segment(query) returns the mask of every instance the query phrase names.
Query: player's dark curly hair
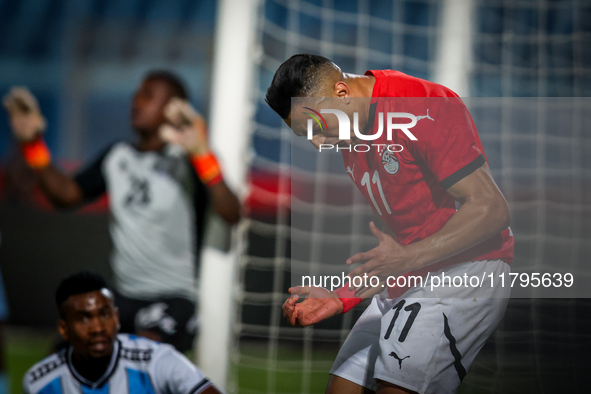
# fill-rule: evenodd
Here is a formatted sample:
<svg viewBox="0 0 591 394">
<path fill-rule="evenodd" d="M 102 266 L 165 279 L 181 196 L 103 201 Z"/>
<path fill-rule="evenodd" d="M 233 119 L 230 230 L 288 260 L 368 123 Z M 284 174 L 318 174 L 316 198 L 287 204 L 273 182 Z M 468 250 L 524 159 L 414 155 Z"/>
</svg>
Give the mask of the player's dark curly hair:
<svg viewBox="0 0 591 394">
<path fill-rule="evenodd" d="M 268 89 L 266 95 L 265 100 L 274 111 L 280 115 L 282 119 L 286 119 L 289 115 L 291 110 L 291 97 L 309 97 L 316 93 L 321 87 L 326 71 L 335 69 L 335 64 L 323 56 L 308 54 L 298 54 L 292 56 L 279 67 L 275 74 L 271 85 Z"/>
<path fill-rule="evenodd" d="M 82 271 L 71 275 L 62 280 L 55 293 L 55 300 L 58 308 L 61 315 L 62 311 L 61 305 L 72 295 L 80 294 L 105 289 L 109 289 L 108 283 L 101 275 L 87 271 Z"/>
<path fill-rule="evenodd" d="M 188 93 L 185 87 L 186 86 L 182 79 L 176 74 L 166 70 L 152 70 L 146 74 L 144 80 L 160 80 L 165 82 L 169 85 L 173 92 L 174 97 L 179 97 L 179 98 L 187 100 L 189 97 Z"/>
</svg>

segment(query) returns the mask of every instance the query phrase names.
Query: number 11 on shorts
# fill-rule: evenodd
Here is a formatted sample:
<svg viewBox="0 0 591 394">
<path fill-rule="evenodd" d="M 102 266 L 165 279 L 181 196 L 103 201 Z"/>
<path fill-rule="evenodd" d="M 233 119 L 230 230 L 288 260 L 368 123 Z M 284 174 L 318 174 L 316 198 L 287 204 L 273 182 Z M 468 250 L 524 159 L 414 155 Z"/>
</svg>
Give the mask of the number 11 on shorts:
<svg viewBox="0 0 591 394">
<path fill-rule="evenodd" d="M 418 303 L 414 303 L 409 305 L 404 308 L 405 311 L 410 311 L 410 314 L 402 330 L 398 339 L 399 342 L 404 342 L 422 306 Z M 405 304 L 407 300 L 402 300 L 392 308 L 395 309 L 395 313 L 383 339 L 389 339 L 390 336 L 396 321 L 398 318 L 401 310 Z"/>
</svg>

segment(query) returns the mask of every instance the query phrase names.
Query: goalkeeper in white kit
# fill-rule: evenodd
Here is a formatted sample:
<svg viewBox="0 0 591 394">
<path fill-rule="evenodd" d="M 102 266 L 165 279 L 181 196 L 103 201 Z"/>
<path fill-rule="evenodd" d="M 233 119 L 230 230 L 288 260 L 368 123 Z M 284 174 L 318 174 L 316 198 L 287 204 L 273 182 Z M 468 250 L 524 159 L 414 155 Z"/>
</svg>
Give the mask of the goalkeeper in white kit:
<svg viewBox="0 0 591 394">
<path fill-rule="evenodd" d="M 196 298 L 198 256 L 204 235 L 206 210 L 209 204 L 227 223 L 234 224 L 240 219 L 240 202 L 225 183 L 219 163 L 207 144 L 207 126 L 204 120 L 189 104 L 186 89 L 176 75 L 166 71 L 155 71 L 147 74 L 132 99 L 131 122 L 138 139 L 133 142 L 121 141 L 108 146 L 97 158 L 74 176 L 68 176 L 53 165 L 50 153 L 42 138 L 46 123 L 34 96 L 26 88 L 13 88 L 5 97 L 3 103 L 9 114 L 12 131 L 19 142 L 25 161 L 35 172 L 40 189 L 56 207 L 76 207 L 107 193 L 110 212 L 110 232 L 113 243 L 111 261 L 115 282 L 115 291 L 121 319 L 122 332 L 134 333 L 159 341 L 172 344 L 180 351 L 191 349 L 197 327 Z"/>
</svg>

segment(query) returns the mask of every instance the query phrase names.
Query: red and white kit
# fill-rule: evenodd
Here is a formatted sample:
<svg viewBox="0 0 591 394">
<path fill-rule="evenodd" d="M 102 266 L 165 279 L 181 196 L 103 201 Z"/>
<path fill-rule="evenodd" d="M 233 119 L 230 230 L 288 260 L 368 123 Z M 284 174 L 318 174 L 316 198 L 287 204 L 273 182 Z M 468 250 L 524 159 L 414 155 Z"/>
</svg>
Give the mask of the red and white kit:
<svg viewBox="0 0 591 394">
<path fill-rule="evenodd" d="M 375 145 L 368 152 L 342 151 L 345 168 L 374 211 L 389 226 L 400 244 L 407 245 L 419 241 L 440 230 L 457 211 L 456 202 L 447 189 L 482 166 L 487 160 L 472 118 L 460 98 L 452 91 L 440 85 L 390 70 L 366 72 L 377 79 L 374 85 L 366 134 L 375 134 L 379 126 L 379 117 L 389 112 L 407 112 L 417 116 L 417 124 L 410 130 L 417 140 L 412 140 L 403 132 L 396 129 L 388 140 L 384 120 L 382 136 L 370 143 Z M 437 295 L 425 292 L 429 284 L 425 282 L 424 287 L 391 288 L 373 299 L 371 304 L 358 321 L 340 351 L 331 373 L 375 390 L 375 377 L 421 393 L 438 393 L 455 392 L 475 356 L 497 326 L 505 311 L 508 289 L 483 286 L 476 288 L 442 288 Z M 455 256 L 407 274 L 426 276 L 427 272 L 453 275 L 480 275 L 485 272 L 498 274 L 508 272 L 513 256 L 514 240 L 508 228 L 494 237 Z M 336 291 L 344 302 L 344 313 L 360 302 L 343 288 Z"/>
</svg>

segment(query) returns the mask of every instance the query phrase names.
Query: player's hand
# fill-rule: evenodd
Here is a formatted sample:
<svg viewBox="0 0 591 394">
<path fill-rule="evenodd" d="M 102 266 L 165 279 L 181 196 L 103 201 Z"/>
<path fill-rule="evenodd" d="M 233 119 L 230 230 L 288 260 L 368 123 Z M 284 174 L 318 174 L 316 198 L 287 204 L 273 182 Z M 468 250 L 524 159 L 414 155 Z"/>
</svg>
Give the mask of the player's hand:
<svg viewBox="0 0 591 394">
<path fill-rule="evenodd" d="M 3 104 L 9 115 L 11 128 L 14 135 L 20 142 L 29 142 L 35 139 L 41 133 L 46 129 L 46 121 L 40 111 L 38 103 L 36 99 L 26 87 L 12 87 L 10 91 L 3 97 Z"/>
<path fill-rule="evenodd" d="M 191 105 L 188 101 L 176 97 L 171 99 L 164 109 L 164 115 L 170 123 L 162 126 L 159 131 L 160 137 L 164 141 L 179 145 L 188 153 L 195 155 L 203 155 L 209 153 L 209 146 L 207 140 L 207 133 L 208 135 L 207 125 L 204 119 Z"/>
<path fill-rule="evenodd" d="M 320 287 L 299 286 L 288 289 L 292 296 L 287 299 L 282 307 L 283 315 L 292 326 L 306 326 L 314 324 L 343 312 L 343 303 L 335 293 Z M 295 303 L 303 296 L 307 297 L 302 303 Z"/>
<path fill-rule="evenodd" d="M 402 245 L 389 235 L 378 229 L 373 222 L 370 222 L 370 229 L 372 233 L 379 241 L 379 245 L 375 248 L 363 253 L 359 253 L 349 258 L 346 262 L 349 265 L 359 262 L 366 262 L 351 271 L 348 276 L 352 278 L 358 276 L 363 277 L 367 274 L 367 279 L 362 282 L 362 286 L 357 287 L 351 286 L 348 290 L 356 290 L 355 296 L 365 298 L 382 291 L 388 277 L 399 275 L 412 270 L 417 269 L 418 256 L 409 248 Z M 369 285 L 371 276 L 379 277 L 379 285 L 374 287 Z M 367 288 L 363 285 L 367 283 Z"/>
</svg>

